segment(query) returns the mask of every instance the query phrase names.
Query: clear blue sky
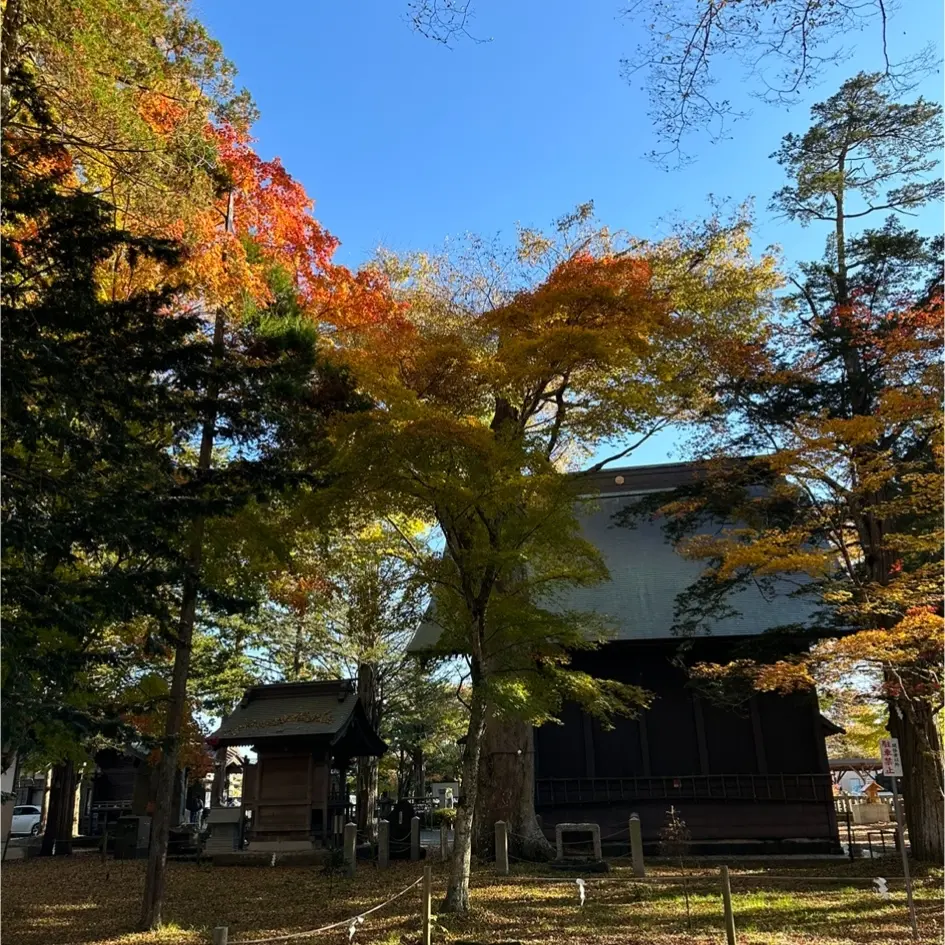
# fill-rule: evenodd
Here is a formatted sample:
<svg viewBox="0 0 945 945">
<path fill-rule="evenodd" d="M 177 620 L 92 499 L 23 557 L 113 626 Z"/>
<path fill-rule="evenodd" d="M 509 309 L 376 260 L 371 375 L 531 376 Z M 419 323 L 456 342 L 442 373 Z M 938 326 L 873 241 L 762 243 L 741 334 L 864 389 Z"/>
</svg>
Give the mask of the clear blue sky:
<svg viewBox="0 0 945 945">
<path fill-rule="evenodd" d="M 515 222 L 543 227 L 578 203 L 592 198 L 602 221 L 646 238 L 661 235 L 660 221 L 674 215 L 696 219 L 707 212 L 709 194 L 738 201 L 756 197 L 758 247 L 779 243 L 789 261 L 820 256 L 826 233 L 774 220 L 766 209 L 768 197 L 782 182 L 778 166 L 768 158 L 783 134 L 807 128 L 810 104 L 831 95 L 844 79 L 861 69 L 878 69 L 881 61 L 878 32 L 853 36 L 854 56 L 825 76 L 822 85 L 789 112 L 749 100 L 736 69 L 725 89 L 736 106 L 753 109 L 752 117 L 734 126 L 732 139 L 713 146 L 705 140 L 692 143 L 699 160 L 682 171 L 666 172 L 642 157 L 655 146 L 642 90 L 630 87 L 620 76 L 620 59 L 631 54 L 638 40 L 632 25 L 618 14 L 623 0 L 476 0 L 475 34 L 493 39 L 484 45 L 461 41 L 451 50 L 414 34 L 406 23 L 407 0 L 195 0 L 194 9 L 237 66 L 263 115 L 255 128 L 260 153 L 267 158 L 277 155 L 317 201 L 317 217 L 343 242 L 337 260 L 356 268 L 382 243 L 394 249 L 434 249 L 450 234 L 512 232 Z M 904 55 L 931 39 L 942 41 L 942 0 L 905 0 L 890 29 L 891 55 Z M 633 463 L 658 462 L 668 458 L 673 436 L 665 436 L 634 455 Z M 942 100 L 942 73 L 930 77 L 919 90 L 928 98 Z M 920 221 L 925 228 L 941 227 L 941 208 L 933 208 Z"/>
</svg>

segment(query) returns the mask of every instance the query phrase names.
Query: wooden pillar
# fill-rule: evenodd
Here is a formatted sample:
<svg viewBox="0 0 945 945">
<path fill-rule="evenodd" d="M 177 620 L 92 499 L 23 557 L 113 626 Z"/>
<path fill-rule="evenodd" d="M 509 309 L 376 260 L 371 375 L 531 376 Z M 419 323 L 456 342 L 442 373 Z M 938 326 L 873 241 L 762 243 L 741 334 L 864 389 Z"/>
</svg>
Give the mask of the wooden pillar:
<svg viewBox="0 0 945 945">
<path fill-rule="evenodd" d="M 645 870 L 642 841 L 642 833 L 640 817 L 638 813 L 632 813 L 629 822 L 629 828 L 632 868 L 635 876 L 645 876 Z"/>
<path fill-rule="evenodd" d="M 378 867 L 385 870 L 389 865 L 389 821 L 381 819 L 378 823 Z"/>
<path fill-rule="evenodd" d="M 596 770 L 592 721 L 590 715 L 582 712 L 583 724 L 584 748 L 586 777 L 591 778 L 596 777 Z"/>
<path fill-rule="evenodd" d="M 495 828 L 496 866 L 496 871 L 501 875 L 508 875 L 509 871 L 508 844 L 508 835 L 507 824 L 502 821 L 496 821 Z"/>
<path fill-rule="evenodd" d="M 699 757 L 700 769 L 701 774 L 706 775 L 710 773 L 709 757 L 706 737 L 704 716 L 702 702 L 697 692 L 693 694 L 692 698 Z"/>
<path fill-rule="evenodd" d="M 749 705 L 756 759 L 759 774 L 767 774 L 768 770 L 764 745 L 764 741 L 757 696 L 750 696 Z"/>
<path fill-rule="evenodd" d="M 431 945 L 432 939 L 432 868 L 428 864 L 424 869 L 422 888 L 422 924 L 421 945 Z"/>
<path fill-rule="evenodd" d="M 827 775 L 827 781 L 822 778 L 826 795 L 824 799 L 827 828 L 831 839 L 839 843 L 839 833 L 834 796 L 831 788 L 830 771 L 822 720 L 816 690 L 811 695 L 812 710 L 814 723 L 814 731 L 815 747 L 817 755 L 817 769 L 821 775 Z"/>
<path fill-rule="evenodd" d="M 729 870 L 727 866 L 721 866 L 721 880 L 723 901 L 724 917 L 727 945 L 737 945 L 737 941 L 735 928 L 730 885 Z"/>
<path fill-rule="evenodd" d="M 640 738 L 641 756 L 643 771 L 643 775 L 648 778 L 651 774 L 651 767 L 645 711 L 641 711 L 638 720 Z"/>
<path fill-rule="evenodd" d="M 411 820 L 411 847 L 410 856 L 412 861 L 419 861 L 421 845 L 420 840 L 420 820 L 419 816 L 414 816 Z"/>
</svg>

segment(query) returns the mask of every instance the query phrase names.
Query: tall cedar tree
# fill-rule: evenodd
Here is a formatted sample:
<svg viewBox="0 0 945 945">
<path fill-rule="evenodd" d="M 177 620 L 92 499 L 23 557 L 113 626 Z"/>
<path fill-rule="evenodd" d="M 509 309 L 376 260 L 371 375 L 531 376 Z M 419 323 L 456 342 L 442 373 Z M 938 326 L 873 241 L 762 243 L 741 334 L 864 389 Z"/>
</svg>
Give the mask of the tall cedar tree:
<svg viewBox="0 0 945 945">
<path fill-rule="evenodd" d="M 871 695 L 887 703 L 889 731 L 900 739 L 905 773 L 902 785 L 913 853 L 939 863 L 943 854 L 943 770 L 937 717 L 942 708 L 942 240 L 904 229 L 894 217 L 853 234 L 847 228 L 877 212 L 907 212 L 939 198 L 943 186 L 935 171 L 942 109 L 921 100 L 905 105 L 889 100 L 880 75 L 860 75 L 846 82 L 836 95 L 813 109 L 814 123 L 804 136 L 788 135 L 776 156 L 791 180 L 775 197 L 774 206 L 800 222 L 823 221 L 832 227 L 823 261 L 802 265 L 790 311 L 761 343 L 742 347 L 742 369 L 725 377 L 717 390 L 718 402 L 701 433 L 715 455 L 705 482 L 667 505 L 674 535 L 690 554 L 710 562 L 706 576 L 679 603 L 680 626 L 690 629 L 701 619 L 727 607 L 728 591 L 748 581 L 764 581 L 781 571 L 799 575 L 798 592 L 820 604 L 819 615 L 800 647 L 773 657 L 752 649 L 730 664 L 695 667 L 703 685 L 730 697 L 733 691 L 810 689 L 818 677 L 831 683 L 844 675 L 877 680 Z M 734 524 L 713 535 L 697 535 L 707 515 Z M 755 453 L 755 460 L 732 466 L 723 457 Z"/>
<path fill-rule="evenodd" d="M 632 711 L 647 697 L 639 690 L 569 670 L 569 651 L 593 645 L 606 631 L 592 615 L 570 612 L 563 604 L 563 591 L 607 578 L 599 553 L 580 537 L 573 510 L 574 486 L 563 471 L 568 460 L 608 439 L 648 433 L 693 407 L 724 341 L 756 331 L 766 294 L 775 281 L 770 260 L 756 262 L 750 255 L 745 222 L 727 228 L 716 221 L 653 246 L 622 239 L 594 222 L 589 204 L 563 219 L 552 236 L 523 230 L 517 247 L 509 249 L 474 240 L 463 258 L 387 260 L 408 304 L 407 323 L 399 332 L 356 332 L 345 354 L 379 407 L 338 428 L 339 461 L 351 488 L 371 497 L 379 512 L 388 506 L 435 522 L 445 538 L 445 554 L 429 568 L 443 652 L 464 654 L 469 664 L 469 722 L 446 908 L 463 913 L 467 908 L 474 819 L 487 718 L 494 715 L 520 742 L 530 735 L 530 726 L 554 718 L 564 698 L 581 702 L 599 716 Z M 530 769 L 533 759 L 526 743 L 519 766 L 495 777 L 507 777 L 528 851 L 546 845 L 531 806 Z"/>
<path fill-rule="evenodd" d="M 198 407 L 194 393 L 205 381 L 209 349 L 196 315 L 165 316 L 175 297 L 169 291 L 139 292 L 117 303 L 101 296 L 97 280 L 98 267 L 120 249 L 131 257 L 157 256 L 170 265 L 177 250 L 169 243 L 134 238 L 111 225 L 109 210 L 99 199 L 72 190 L 73 168 L 68 153 L 41 134 L 24 136 L 7 131 L 3 141 L 2 319 L 3 465 L 3 745 L 5 766 L 11 753 L 54 748 L 58 732 L 66 738 L 95 730 L 94 708 L 76 701 L 77 681 L 95 655 L 90 645 L 105 628 L 144 616 L 167 635 L 174 604 L 171 588 L 180 583 L 185 569 L 176 536 L 193 514 L 172 453 L 175 440 L 193 427 Z M 24 76 L 15 74 L 9 80 L 13 95 L 34 124 L 42 128 L 47 113 Z"/>
<path fill-rule="evenodd" d="M 132 272 L 140 260 L 158 257 L 162 267 L 174 266 L 173 246 L 115 231 L 109 206 L 77 190 L 72 156 L 42 133 L 47 113 L 25 74 L 17 71 L 11 100 L 41 133 L 7 132 L 4 141 L 4 348 L 5 570 L 4 749 L 11 752 L 28 746 L 60 719 L 65 739 L 81 737 L 89 731 L 89 703 L 80 717 L 75 698 L 86 663 L 109 656 L 93 645 L 106 629 L 145 617 L 153 636 L 180 647 L 181 609 L 186 617 L 198 603 L 224 613 L 243 604 L 204 579 L 195 553 L 195 534 L 254 502 L 292 490 L 317 493 L 324 456 L 323 420 L 332 412 L 355 402 L 344 373 L 321 362 L 315 326 L 297 311 L 250 307 L 236 325 L 215 327 L 213 339 L 177 292 L 138 290 L 116 301 L 101 291 L 102 264 L 120 253 Z M 183 722 L 186 677 L 171 692 L 158 810 L 170 803 L 179 729 Z M 274 274 L 270 292 L 284 291 L 287 279 Z M 218 449 L 218 468 L 210 469 L 208 444 Z M 203 456 L 194 457 L 194 436 L 202 435 Z M 160 851 L 162 831 L 157 828 L 154 847 Z"/>
</svg>

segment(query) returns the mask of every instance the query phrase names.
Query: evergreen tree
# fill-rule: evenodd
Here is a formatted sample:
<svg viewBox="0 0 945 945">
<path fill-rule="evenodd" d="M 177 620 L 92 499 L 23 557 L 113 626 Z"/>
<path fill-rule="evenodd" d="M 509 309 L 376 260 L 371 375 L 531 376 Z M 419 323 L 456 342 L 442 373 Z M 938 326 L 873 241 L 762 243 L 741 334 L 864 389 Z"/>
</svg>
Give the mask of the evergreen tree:
<svg viewBox="0 0 945 945">
<path fill-rule="evenodd" d="M 99 266 L 121 249 L 130 259 L 158 256 L 171 263 L 176 249 L 170 244 L 134 238 L 114 228 L 104 202 L 74 189 L 74 172 L 68 155 L 41 135 L 31 136 L 4 136 L 2 276 L 3 556 L 3 764 L 12 752 L 48 749 L 58 736 L 68 741 L 101 723 L 77 684 L 92 661 L 109 658 L 91 645 L 107 627 L 146 617 L 159 635 L 167 633 L 184 567 L 176 535 L 192 515 L 173 454 L 174 443 L 192 427 L 195 415 L 194 393 L 206 368 L 208 347 L 196 315 L 166 316 L 176 297 L 169 291 L 137 292 L 118 302 L 102 296 L 97 280 Z M 11 77 L 22 107 L 41 128 L 47 115 L 24 76 Z"/>
<path fill-rule="evenodd" d="M 690 554 L 708 561 L 706 576 L 678 603 L 681 625 L 688 628 L 729 606 L 729 592 L 749 581 L 766 582 L 778 574 L 800 574 L 798 592 L 820 605 L 810 627 L 791 627 L 800 639 L 758 640 L 729 665 L 695 667 L 704 684 L 712 688 L 810 689 L 818 679 L 835 684 L 856 675 L 874 688 L 864 694 L 886 703 L 888 730 L 900 740 L 905 774 L 902 783 L 913 854 L 938 863 L 943 854 L 943 770 L 938 718 L 942 710 L 942 240 L 905 229 L 895 216 L 853 233 L 850 228 L 880 212 L 908 213 L 942 196 L 942 181 L 935 173 L 941 142 L 941 109 L 920 99 L 907 105 L 890 100 L 881 76 L 859 74 L 813 111 L 813 126 L 802 136 L 788 135 L 776 155 L 790 181 L 775 197 L 774 207 L 802 223 L 823 221 L 831 227 L 824 259 L 801 266 L 787 316 L 756 343 L 740 346 L 700 431 L 702 445 L 716 460 L 704 481 L 673 500 L 671 530 Z M 699 535 L 707 515 L 730 524 L 715 535 Z M 748 454 L 757 458 L 733 464 L 724 458 Z"/>
</svg>

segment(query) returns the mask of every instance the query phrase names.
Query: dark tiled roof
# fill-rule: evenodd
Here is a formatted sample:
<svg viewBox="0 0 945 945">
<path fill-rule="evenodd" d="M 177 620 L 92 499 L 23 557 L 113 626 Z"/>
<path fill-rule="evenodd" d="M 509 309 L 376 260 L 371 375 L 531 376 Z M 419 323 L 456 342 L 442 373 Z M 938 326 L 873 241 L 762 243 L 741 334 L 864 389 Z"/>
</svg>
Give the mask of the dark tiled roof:
<svg viewBox="0 0 945 945">
<path fill-rule="evenodd" d="M 611 580 L 589 587 L 571 589 L 557 605 L 563 609 L 590 612 L 604 618 L 612 627 L 616 641 L 672 639 L 675 598 L 702 574 L 703 563 L 681 557 L 666 539 L 660 521 L 640 520 L 633 529 L 614 525 L 615 514 L 635 501 L 635 497 L 650 492 L 671 490 L 695 480 L 700 474 L 700 464 L 681 463 L 619 468 L 587 475 L 587 498 L 578 512 L 584 536 L 602 552 Z M 812 605 L 786 595 L 797 586 L 777 581 L 774 594 L 768 598 L 755 585 L 731 596 L 729 603 L 740 614 L 717 621 L 709 629 L 714 636 L 752 636 L 777 626 L 810 621 Z M 420 653 L 434 649 L 442 631 L 430 613 L 417 630 L 407 650 Z"/>
<path fill-rule="evenodd" d="M 211 744 L 222 742 L 232 745 L 246 745 L 265 738 L 296 736 L 328 736 L 333 739 L 344 732 L 358 704 L 358 698 L 354 684 L 348 680 L 267 684 L 249 689 L 238 706 L 221 724 L 211 738 Z"/>
</svg>

